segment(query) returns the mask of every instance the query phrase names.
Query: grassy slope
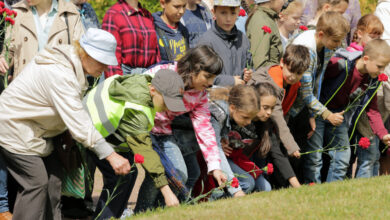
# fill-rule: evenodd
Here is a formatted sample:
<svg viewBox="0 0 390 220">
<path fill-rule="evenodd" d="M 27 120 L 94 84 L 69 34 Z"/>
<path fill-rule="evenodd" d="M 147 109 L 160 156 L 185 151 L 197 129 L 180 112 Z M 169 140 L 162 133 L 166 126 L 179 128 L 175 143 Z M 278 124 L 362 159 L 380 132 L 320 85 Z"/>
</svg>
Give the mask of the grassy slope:
<svg viewBox="0 0 390 220">
<path fill-rule="evenodd" d="M 215 202 L 205 203 L 193 206 L 185 206 L 163 210 L 159 209 L 153 212 L 149 212 L 130 219 L 167 219 L 171 220 L 180 219 L 207 219 L 211 220 L 218 219 L 322 219 L 390 219 L 390 176 L 367 179 L 354 180 L 311 186 L 305 186 L 299 189 L 286 189 L 277 191 L 257 193 L 238 199 L 227 199 Z"/>
</svg>

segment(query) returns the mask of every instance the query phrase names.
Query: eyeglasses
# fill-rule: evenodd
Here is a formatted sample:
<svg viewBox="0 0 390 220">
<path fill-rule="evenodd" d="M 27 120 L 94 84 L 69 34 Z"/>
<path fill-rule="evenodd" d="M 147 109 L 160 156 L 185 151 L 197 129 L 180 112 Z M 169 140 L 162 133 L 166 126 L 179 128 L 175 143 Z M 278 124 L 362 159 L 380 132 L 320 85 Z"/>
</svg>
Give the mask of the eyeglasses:
<svg viewBox="0 0 390 220">
<path fill-rule="evenodd" d="M 288 0 L 287 3 L 286 1 L 282 7 L 281 11 L 285 10 L 289 5 L 290 3 L 294 1 L 295 0 Z"/>
</svg>

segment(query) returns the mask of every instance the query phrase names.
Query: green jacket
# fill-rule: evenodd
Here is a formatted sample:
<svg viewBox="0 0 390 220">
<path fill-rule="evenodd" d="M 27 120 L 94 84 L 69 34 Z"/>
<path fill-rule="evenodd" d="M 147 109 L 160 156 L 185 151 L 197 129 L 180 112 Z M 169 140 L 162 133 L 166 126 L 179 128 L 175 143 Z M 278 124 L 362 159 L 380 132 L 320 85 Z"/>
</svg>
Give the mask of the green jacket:
<svg viewBox="0 0 390 220">
<path fill-rule="evenodd" d="M 124 115 L 121 120 L 117 131 L 121 136 L 125 138 L 129 147 L 134 154 L 141 154 L 144 158 L 144 162 L 142 165 L 150 176 L 151 176 L 157 188 L 161 187 L 168 184 L 163 165 L 161 163 L 159 155 L 153 150 L 152 143 L 148 127 L 150 123 L 146 115 L 142 112 L 130 109 L 126 109 Z M 153 103 L 149 91 L 149 85 L 152 79 L 149 75 L 127 75 L 125 76 L 117 77 L 111 84 L 109 88 L 109 94 L 112 98 L 153 108 Z"/>
<path fill-rule="evenodd" d="M 253 15 L 248 24 L 246 32 L 251 45 L 250 50 L 253 56 L 254 69 L 258 69 L 259 67 L 263 67 L 278 64 L 282 56 L 283 52 L 283 48 L 282 43 L 280 38 L 280 34 L 276 23 L 278 16 L 276 12 L 271 9 L 259 6 L 257 10 Z M 271 30 L 271 33 L 266 33 L 262 28 L 267 25 Z"/>
</svg>

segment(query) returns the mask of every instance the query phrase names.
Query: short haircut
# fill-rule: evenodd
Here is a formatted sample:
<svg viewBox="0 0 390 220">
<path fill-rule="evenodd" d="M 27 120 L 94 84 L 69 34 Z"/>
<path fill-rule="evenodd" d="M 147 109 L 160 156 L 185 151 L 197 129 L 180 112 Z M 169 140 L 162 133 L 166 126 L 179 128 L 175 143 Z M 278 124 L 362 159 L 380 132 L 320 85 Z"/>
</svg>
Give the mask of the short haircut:
<svg viewBox="0 0 390 220">
<path fill-rule="evenodd" d="M 384 31 L 384 26 L 379 18 L 373 14 L 367 14 L 360 18 L 357 24 L 357 30 L 371 34 L 377 34 L 382 35 Z"/>
<path fill-rule="evenodd" d="M 324 12 L 320 17 L 317 23 L 316 30 L 316 32 L 322 31 L 327 36 L 339 39 L 345 38 L 345 37 L 350 30 L 350 25 L 346 18 L 342 17 L 344 16 L 337 12 Z"/>
<path fill-rule="evenodd" d="M 372 59 L 376 59 L 380 57 L 383 57 L 389 60 L 390 62 L 390 47 L 385 40 L 379 39 L 375 39 L 370 41 L 365 45 L 363 53 L 363 56 L 367 55 L 368 56 Z"/>
<path fill-rule="evenodd" d="M 310 53 L 308 48 L 304 46 L 300 45 L 295 45 L 291 44 L 286 47 L 283 57 L 283 64 L 287 65 L 287 68 L 293 73 L 300 75 L 304 73 L 308 68 L 310 64 Z"/>
<path fill-rule="evenodd" d="M 345 3 L 349 4 L 349 0 L 318 0 L 317 12 L 318 11 L 322 10 L 322 9 L 325 4 L 329 4 L 330 5 L 335 6 L 341 3 L 342 2 L 347 2 Z"/>
</svg>

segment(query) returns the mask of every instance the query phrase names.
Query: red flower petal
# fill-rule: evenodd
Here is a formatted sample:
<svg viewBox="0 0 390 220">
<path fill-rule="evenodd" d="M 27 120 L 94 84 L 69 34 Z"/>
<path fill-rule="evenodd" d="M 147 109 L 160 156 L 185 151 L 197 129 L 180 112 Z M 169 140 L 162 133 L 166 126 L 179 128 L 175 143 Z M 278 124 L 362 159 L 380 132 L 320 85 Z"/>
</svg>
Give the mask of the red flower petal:
<svg viewBox="0 0 390 220">
<path fill-rule="evenodd" d="M 368 138 L 364 137 L 362 137 L 359 141 L 358 143 L 361 148 L 364 149 L 368 149 L 370 145 L 370 140 Z"/>
<path fill-rule="evenodd" d="M 135 154 L 134 157 L 134 162 L 137 163 L 143 164 L 144 162 L 144 157 L 140 154 Z"/>
<path fill-rule="evenodd" d="M 271 175 L 274 171 L 274 168 L 272 163 L 268 163 L 267 166 L 267 175 Z"/>
<path fill-rule="evenodd" d="M 303 31 L 309 30 L 308 29 L 306 26 L 302 25 L 298 28 Z"/>
<path fill-rule="evenodd" d="M 0 2 L 0 8 L 4 8 L 4 6 L 5 6 L 3 2 Z"/>
<path fill-rule="evenodd" d="M 309 186 L 314 186 L 315 184 L 316 183 L 313 182 L 309 183 Z"/>
<path fill-rule="evenodd" d="M 239 13 L 239 16 L 244 17 L 242 16 L 246 16 L 246 11 L 243 9 L 241 9 Z"/>
<path fill-rule="evenodd" d="M 378 81 L 383 82 L 387 82 L 388 80 L 388 76 L 386 74 L 382 73 L 378 76 Z"/>
<path fill-rule="evenodd" d="M 265 25 L 262 27 L 262 30 L 266 33 L 272 33 L 272 32 L 271 28 Z"/>
<path fill-rule="evenodd" d="M 239 187 L 239 182 L 237 178 L 235 177 L 233 177 L 231 184 L 232 187 L 237 188 Z"/>
</svg>

